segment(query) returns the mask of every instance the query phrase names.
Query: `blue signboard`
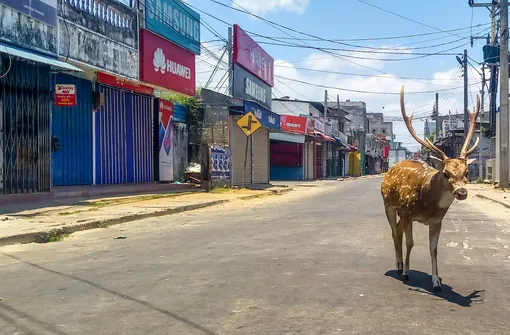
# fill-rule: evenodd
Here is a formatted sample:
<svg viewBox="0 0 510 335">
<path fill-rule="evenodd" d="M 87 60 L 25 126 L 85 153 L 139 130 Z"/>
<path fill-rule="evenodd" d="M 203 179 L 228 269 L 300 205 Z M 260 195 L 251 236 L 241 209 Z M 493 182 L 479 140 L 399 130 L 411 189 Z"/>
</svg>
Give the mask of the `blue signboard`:
<svg viewBox="0 0 510 335">
<path fill-rule="evenodd" d="M 181 0 L 146 0 L 145 23 L 147 29 L 200 56 L 200 15 L 187 6 Z"/>
<path fill-rule="evenodd" d="M 55 27 L 57 26 L 57 0 L 0 0 L 0 4 L 7 6 L 34 19 L 42 22 L 50 26 Z"/>
<path fill-rule="evenodd" d="M 256 103 L 249 101 L 245 100 L 244 105 L 244 113 L 252 112 L 259 121 L 261 125 L 268 128 L 280 130 L 280 115 L 277 114 L 267 109 Z"/>
</svg>

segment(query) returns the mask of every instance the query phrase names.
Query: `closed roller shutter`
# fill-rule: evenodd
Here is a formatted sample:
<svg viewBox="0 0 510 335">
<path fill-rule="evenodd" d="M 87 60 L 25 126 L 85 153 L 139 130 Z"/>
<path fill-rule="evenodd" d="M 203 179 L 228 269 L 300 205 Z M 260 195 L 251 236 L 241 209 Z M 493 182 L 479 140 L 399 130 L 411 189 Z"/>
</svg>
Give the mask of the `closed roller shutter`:
<svg viewBox="0 0 510 335">
<path fill-rule="evenodd" d="M 247 137 L 236 122 L 240 119 L 236 117 L 232 117 L 231 128 L 230 148 L 231 150 L 231 168 L 232 184 L 239 187 L 242 183 L 242 178 L 245 155 L 246 143 Z M 248 137 L 248 151 L 245 175 L 245 185 L 252 184 L 251 171 L 252 162 L 251 147 L 251 137 Z"/>
<path fill-rule="evenodd" d="M 252 135 L 253 139 L 253 184 L 269 184 L 269 152 L 270 148 L 269 141 L 269 129 L 267 128 L 261 127 Z"/>
</svg>

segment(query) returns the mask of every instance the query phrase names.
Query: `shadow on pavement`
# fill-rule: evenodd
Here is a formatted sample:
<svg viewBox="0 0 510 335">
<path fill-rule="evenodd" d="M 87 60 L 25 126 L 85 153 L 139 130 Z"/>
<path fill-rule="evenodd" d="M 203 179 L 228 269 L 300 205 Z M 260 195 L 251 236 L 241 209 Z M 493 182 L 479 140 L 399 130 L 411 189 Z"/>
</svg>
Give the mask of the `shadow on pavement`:
<svg viewBox="0 0 510 335">
<path fill-rule="evenodd" d="M 390 270 L 385 273 L 385 276 L 391 277 L 402 282 L 406 285 L 410 287 L 409 289 L 417 292 L 426 293 L 445 300 L 451 303 L 456 304 L 461 307 L 471 307 L 473 302 L 482 302 L 483 300 L 480 295 L 485 290 L 474 290 L 471 294 L 464 296 L 454 291 L 452 287 L 446 284 L 442 283 L 442 292 L 433 292 L 431 276 L 429 274 L 419 271 L 409 270 L 409 281 L 402 281 L 402 276 L 394 270 Z"/>
<path fill-rule="evenodd" d="M 89 285 L 95 288 L 111 294 L 120 298 L 134 302 L 174 319 L 175 320 L 186 324 L 191 327 L 208 335 L 216 335 L 213 331 L 203 326 L 185 318 L 174 313 L 156 306 L 148 302 L 137 299 L 102 286 L 91 281 L 61 272 L 47 268 L 37 264 L 24 260 L 12 255 L 5 253 L 1 253 L 5 256 L 38 269 L 44 271 L 54 274 L 69 278 Z"/>
</svg>

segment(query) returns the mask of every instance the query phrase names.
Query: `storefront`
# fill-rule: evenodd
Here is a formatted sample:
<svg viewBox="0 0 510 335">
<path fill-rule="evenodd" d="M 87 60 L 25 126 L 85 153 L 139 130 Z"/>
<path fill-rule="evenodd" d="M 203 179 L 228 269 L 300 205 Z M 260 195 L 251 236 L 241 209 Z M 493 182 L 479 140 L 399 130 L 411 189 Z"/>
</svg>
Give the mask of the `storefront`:
<svg viewBox="0 0 510 335">
<path fill-rule="evenodd" d="M 95 110 L 93 122 L 95 162 L 94 183 L 99 184 L 141 183 L 154 181 L 153 154 L 153 88 L 138 83 L 138 82 L 101 72 L 97 72 L 96 96 L 100 103 Z"/>
<path fill-rule="evenodd" d="M 0 9 L 0 32 L 0 72 L 2 76 L 0 80 L 0 169 L 0 192 L 6 194 L 41 192 L 51 191 L 51 150 L 52 146 L 51 129 L 51 107 L 54 102 L 51 78 L 57 71 L 82 72 L 76 67 L 57 59 L 57 2 L 31 1 L 31 7 L 22 2 L 8 1 L 3 0 Z M 44 13 L 40 10 L 31 11 L 31 8 L 44 8 Z"/>
<path fill-rule="evenodd" d="M 140 32 L 140 80 L 145 84 L 168 91 L 188 96 L 194 96 L 196 92 L 195 71 L 195 54 L 183 47 L 167 40 L 143 28 Z M 176 122 L 182 114 L 182 106 L 174 106 L 174 104 L 163 99 L 156 99 L 154 119 L 156 123 L 155 128 L 159 130 L 154 133 L 155 157 L 154 165 L 157 172 L 156 181 L 169 182 L 178 180 L 184 177 L 184 170 L 187 166 L 188 152 L 188 135 L 184 117 L 180 117 L 181 122 Z"/>
<path fill-rule="evenodd" d="M 229 142 L 231 151 L 232 175 L 232 185 L 242 185 L 244 176 L 244 184 L 268 184 L 270 179 L 270 142 L 269 135 L 271 131 L 280 129 L 280 116 L 271 111 L 272 96 L 274 61 L 258 44 L 237 25 L 234 25 L 233 48 L 233 75 L 232 92 L 234 98 L 240 98 L 244 100 L 243 115 L 250 112 L 255 116 L 262 126 L 251 135 L 247 137 L 237 124 L 238 116 L 231 116 Z M 244 169 L 244 162 L 246 158 L 246 169 Z"/>
<path fill-rule="evenodd" d="M 305 139 L 307 123 L 307 118 L 290 115 L 280 115 L 280 123 L 281 133 L 271 133 L 270 138 L 271 142 L 270 175 L 271 180 L 305 180 L 305 171 L 307 164 L 305 156 L 306 146 Z"/>
<path fill-rule="evenodd" d="M 270 132 L 280 130 L 280 116 L 254 102 L 245 100 L 243 115 L 250 112 L 257 118 L 261 125 L 251 136 L 247 136 L 242 130 L 237 123 L 242 115 L 231 115 L 230 130 L 231 170 L 232 186 L 238 186 L 242 184 L 244 170 L 244 184 L 268 184 L 270 179 Z M 246 171 L 243 167 L 246 158 Z"/>
</svg>

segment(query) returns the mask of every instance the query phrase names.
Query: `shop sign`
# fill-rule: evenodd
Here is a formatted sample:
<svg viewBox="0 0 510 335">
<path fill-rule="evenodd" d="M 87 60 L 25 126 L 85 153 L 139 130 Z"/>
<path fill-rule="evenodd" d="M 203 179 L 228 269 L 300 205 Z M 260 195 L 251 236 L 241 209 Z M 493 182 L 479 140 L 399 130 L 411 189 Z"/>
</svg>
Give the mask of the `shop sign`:
<svg viewBox="0 0 510 335">
<path fill-rule="evenodd" d="M 313 119 L 314 129 L 320 132 L 325 133 L 325 126 L 323 122 L 319 120 Z"/>
<path fill-rule="evenodd" d="M 307 120 L 307 118 L 297 116 L 289 115 L 281 115 L 280 118 L 280 126 L 282 131 L 284 132 L 300 134 L 306 134 Z"/>
<path fill-rule="evenodd" d="M 274 87 L 274 59 L 268 54 L 245 32 L 236 24 L 234 24 L 233 41 L 233 62 L 238 64 L 271 87 Z"/>
<path fill-rule="evenodd" d="M 200 56 L 200 15 L 189 7 L 181 0 L 146 0 L 145 23 L 147 29 L 160 35 L 166 39 L 195 54 Z"/>
<path fill-rule="evenodd" d="M 172 141 L 173 125 L 173 103 L 159 98 L 158 106 L 159 122 L 158 146 L 159 158 L 159 181 L 173 181 L 173 145 Z"/>
<path fill-rule="evenodd" d="M 236 64 L 233 64 L 233 93 L 234 97 L 252 100 L 260 104 L 269 109 L 271 108 L 272 98 L 272 88 L 266 84 L 255 76 Z"/>
<path fill-rule="evenodd" d="M 119 88 L 130 91 L 136 92 L 142 94 L 149 95 L 153 95 L 153 90 L 151 87 L 141 84 L 137 81 L 109 74 L 102 72 L 97 72 L 97 81 L 101 83 Z"/>
<path fill-rule="evenodd" d="M 11 8 L 31 18 L 46 24 L 52 27 L 57 27 L 57 0 L 0 0 L 0 4 Z"/>
<path fill-rule="evenodd" d="M 195 69 L 195 54 L 180 47 L 146 30 L 141 30 L 140 35 L 140 80 L 155 85 L 180 93 L 192 96 L 196 94 Z"/>
<path fill-rule="evenodd" d="M 63 107 L 72 107 L 76 106 L 76 86 L 72 84 L 55 84 L 55 102 L 56 106 Z"/>
<path fill-rule="evenodd" d="M 244 113 L 246 114 L 250 112 L 257 118 L 261 125 L 267 128 L 276 129 L 280 129 L 280 115 L 277 114 L 257 104 L 250 101 L 244 101 Z"/>
</svg>

